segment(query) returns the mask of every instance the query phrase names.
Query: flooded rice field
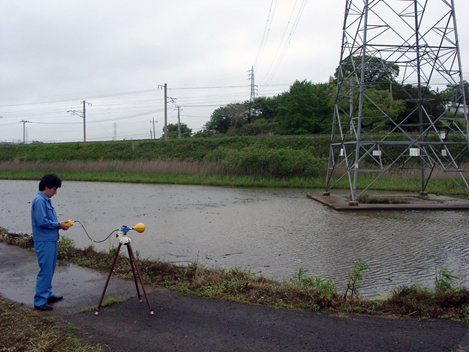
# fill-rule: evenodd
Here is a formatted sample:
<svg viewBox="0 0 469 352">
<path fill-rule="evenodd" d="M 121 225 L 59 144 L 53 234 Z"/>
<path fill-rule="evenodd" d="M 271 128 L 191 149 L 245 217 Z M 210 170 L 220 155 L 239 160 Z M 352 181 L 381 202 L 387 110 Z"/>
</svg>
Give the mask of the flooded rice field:
<svg viewBox="0 0 469 352">
<path fill-rule="evenodd" d="M 388 292 L 402 285 L 420 284 L 431 287 L 434 281 L 436 268 L 447 267 L 460 277 L 464 285 L 468 285 L 469 273 L 467 217 L 469 213 L 464 211 L 337 212 L 306 197 L 306 193 L 314 191 L 301 189 L 262 189 L 172 185 L 154 185 L 78 182 L 65 181 L 52 201 L 60 220 L 80 220 L 93 240 L 101 240 L 123 225 L 131 227 L 140 222 L 146 225 L 145 233 L 129 232 L 133 249 L 141 258 L 156 259 L 181 264 L 197 261 L 209 267 L 224 268 L 245 268 L 268 277 L 288 281 L 300 268 L 309 269 L 308 276 L 332 279 L 341 291 L 345 287 L 348 272 L 358 258 L 364 260 L 369 266 L 362 284 L 361 295 L 369 297 Z M 30 202 L 37 192 L 38 181 L 14 181 L 0 180 L 0 226 L 14 232 L 30 233 Z M 105 252 L 119 244 L 114 235 L 101 244 L 92 243 L 80 225 L 76 224 L 66 233 L 81 249 L 90 245 Z"/>
</svg>

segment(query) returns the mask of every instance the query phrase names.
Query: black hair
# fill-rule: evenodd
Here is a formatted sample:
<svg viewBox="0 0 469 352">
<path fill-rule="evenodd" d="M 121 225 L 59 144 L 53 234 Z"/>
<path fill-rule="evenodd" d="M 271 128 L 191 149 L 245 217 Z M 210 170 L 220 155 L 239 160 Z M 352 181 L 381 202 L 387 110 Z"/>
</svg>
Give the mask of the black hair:
<svg viewBox="0 0 469 352">
<path fill-rule="evenodd" d="M 39 191 L 44 191 L 46 187 L 50 189 L 54 187 L 59 188 L 61 187 L 62 181 L 59 177 L 54 174 L 48 174 L 43 176 L 39 184 Z"/>
</svg>

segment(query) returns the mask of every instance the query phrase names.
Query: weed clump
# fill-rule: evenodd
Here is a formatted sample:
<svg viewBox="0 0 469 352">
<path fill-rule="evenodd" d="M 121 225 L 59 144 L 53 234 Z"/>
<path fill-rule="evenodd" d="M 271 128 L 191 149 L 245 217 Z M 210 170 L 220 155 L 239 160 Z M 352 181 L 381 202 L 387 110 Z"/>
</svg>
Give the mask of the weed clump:
<svg viewBox="0 0 469 352">
<path fill-rule="evenodd" d="M 34 246 L 33 237 L 27 234 L 23 234 L 9 233 L 8 230 L 4 229 L 5 228 L 0 227 L 0 238 L 1 238 L 3 242 L 22 248 L 31 248 Z"/>
<path fill-rule="evenodd" d="M 391 297 L 383 303 L 383 309 L 396 315 L 425 319 L 443 319 L 464 322 L 469 322 L 469 289 L 457 285 L 458 277 L 454 275 L 448 268 L 444 267 L 436 270 L 434 289 L 424 288 L 417 285 L 399 287 L 393 291 Z"/>
<path fill-rule="evenodd" d="M 363 271 L 368 270 L 368 265 L 360 259 L 355 262 L 353 267 L 350 269 L 347 284 L 343 298 L 345 302 L 349 299 L 352 301 L 358 296 L 360 287 L 358 283 L 363 279 Z"/>
</svg>

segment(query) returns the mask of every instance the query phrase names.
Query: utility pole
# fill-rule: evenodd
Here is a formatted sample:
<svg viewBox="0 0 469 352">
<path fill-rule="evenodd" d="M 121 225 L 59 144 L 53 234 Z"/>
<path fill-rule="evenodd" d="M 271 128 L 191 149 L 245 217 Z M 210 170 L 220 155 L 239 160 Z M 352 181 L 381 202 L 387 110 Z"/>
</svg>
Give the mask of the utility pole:
<svg viewBox="0 0 469 352">
<path fill-rule="evenodd" d="M 167 85 L 165 82 L 164 85 L 159 85 L 158 88 L 163 88 L 164 90 L 164 119 L 165 123 L 164 130 L 164 140 L 167 140 Z"/>
<path fill-rule="evenodd" d="M 86 104 L 84 99 L 83 101 L 83 128 L 84 142 L 86 142 Z"/>
<path fill-rule="evenodd" d="M 93 104 L 89 103 L 86 103 L 86 101 L 84 99 L 82 103 L 83 104 L 82 113 L 80 113 L 75 110 L 70 110 L 66 111 L 69 112 L 75 115 L 79 116 L 83 118 L 83 131 L 84 141 L 86 144 L 86 104 L 91 105 Z"/>
<path fill-rule="evenodd" d="M 159 85 L 158 88 L 163 88 L 164 90 L 164 117 L 165 121 L 164 132 L 164 139 L 167 140 L 167 134 L 168 136 L 167 129 L 167 109 L 168 99 L 170 99 L 174 104 L 175 100 L 176 99 L 167 96 L 167 85 L 166 83 L 163 85 Z"/>
<path fill-rule="evenodd" d="M 156 119 L 152 118 L 152 121 L 149 121 L 152 123 L 153 127 L 153 135 L 152 139 L 156 139 L 155 123 L 159 122 L 154 120 Z"/>
<path fill-rule="evenodd" d="M 178 111 L 178 139 L 181 139 L 181 131 L 180 116 L 180 111 L 182 110 L 180 106 L 176 106 Z"/>
<path fill-rule="evenodd" d="M 164 138 L 166 141 L 168 136 L 167 127 L 167 85 L 165 82 L 164 87 L 164 117 L 165 121 L 164 132 Z"/>
<path fill-rule="evenodd" d="M 25 144 L 25 124 L 27 123 L 31 123 L 30 121 L 22 120 L 19 122 L 23 123 L 23 144 Z"/>
</svg>

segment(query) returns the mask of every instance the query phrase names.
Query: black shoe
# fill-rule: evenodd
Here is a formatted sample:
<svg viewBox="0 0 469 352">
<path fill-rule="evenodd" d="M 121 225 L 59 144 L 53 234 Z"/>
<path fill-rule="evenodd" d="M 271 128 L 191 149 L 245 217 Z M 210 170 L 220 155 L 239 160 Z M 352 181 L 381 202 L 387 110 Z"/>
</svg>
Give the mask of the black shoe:
<svg viewBox="0 0 469 352">
<path fill-rule="evenodd" d="M 59 301 L 63 299 L 63 296 L 58 296 L 54 295 L 50 297 L 47 300 L 48 303 L 53 303 Z"/>
<path fill-rule="evenodd" d="M 35 306 L 34 308 L 38 310 L 44 311 L 48 311 L 53 310 L 53 307 L 46 304 L 39 306 Z"/>
</svg>

